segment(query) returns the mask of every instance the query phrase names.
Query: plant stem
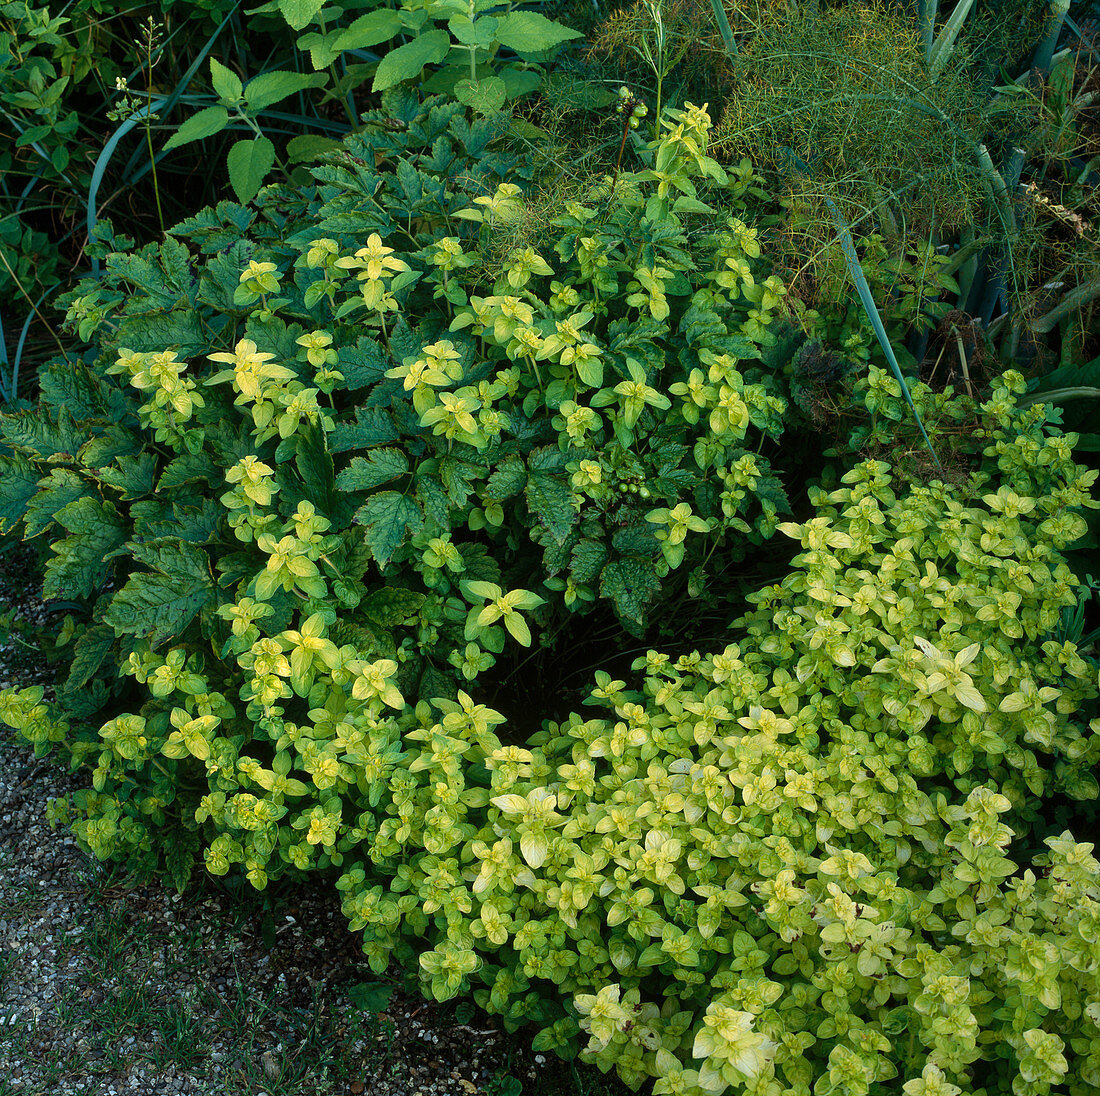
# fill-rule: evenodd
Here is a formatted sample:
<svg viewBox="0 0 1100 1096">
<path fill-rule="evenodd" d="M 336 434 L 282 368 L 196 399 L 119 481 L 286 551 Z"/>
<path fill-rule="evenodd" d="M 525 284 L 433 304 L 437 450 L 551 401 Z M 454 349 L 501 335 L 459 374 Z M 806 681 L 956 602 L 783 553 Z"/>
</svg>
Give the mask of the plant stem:
<svg viewBox="0 0 1100 1096">
<path fill-rule="evenodd" d="M 160 229 L 162 237 L 166 230 L 160 194 L 156 160 L 151 133 L 151 124 L 150 111 L 146 110 L 144 118 L 144 126 L 147 146 L 149 151 L 152 179 Z M 151 88 L 152 78 L 152 65 L 153 24 L 151 16 L 146 26 L 146 59 L 147 63 L 146 78 L 146 91 L 151 105 L 153 96 Z"/>
</svg>

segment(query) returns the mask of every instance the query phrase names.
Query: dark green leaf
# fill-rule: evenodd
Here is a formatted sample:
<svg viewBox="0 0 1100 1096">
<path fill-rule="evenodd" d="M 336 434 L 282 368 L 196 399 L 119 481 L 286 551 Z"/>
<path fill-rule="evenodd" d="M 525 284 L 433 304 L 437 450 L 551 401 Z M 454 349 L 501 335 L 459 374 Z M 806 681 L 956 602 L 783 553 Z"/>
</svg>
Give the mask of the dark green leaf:
<svg viewBox="0 0 1100 1096">
<path fill-rule="evenodd" d="M 89 626 L 76 642 L 69 674 L 65 684 L 67 690 L 80 689 L 90 680 L 103 663 L 116 638 L 113 629 L 103 623 Z"/>
<path fill-rule="evenodd" d="M 641 626 L 645 619 L 645 607 L 655 594 L 659 586 L 653 566 L 649 561 L 628 557 L 610 562 L 601 573 L 600 592 L 602 596 L 611 600 L 620 618 Z"/>
<path fill-rule="evenodd" d="M 105 582 L 110 573 L 104 562 L 117 554 L 125 539 L 125 524 L 115 507 L 85 496 L 68 504 L 57 513 L 57 519 L 71 535 L 52 546 L 55 555 L 47 562 L 43 590 L 45 597 L 70 599 L 89 596 Z"/>
<path fill-rule="evenodd" d="M 349 466 L 336 477 L 336 487 L 343 492 L 369 491 L 409 471 L 408 459 L 402 451 L 394 448 L 372 449 L 365 457 L 355 457 Z"/>
<path fill-rule="evenodd" d="M 134 574 L 112 599 L 103 618 L 119 634 L 131 634 L 145 638 L 154 646 L 167 639 L 179 636 L 199 612 L 214 602 L 216 595 L 206 554 L 199 548 L 171 540 L 160 540 L 144 545 L 132 545 L 135 557 L 155 570 L 151 573 Z"/>
<path fill-rule="evenodd" d="M 329 448 L 332 453 L 336 453 L 369 448 L 397 441 L 400 435 L 389 412 L 380 408 L 361 408 L 356 408 L 356 418 L 351 421 L 338 422 L 329 436 Z"/>
<path fill-rule="evenodd" d="M 348 391 L 367 387 L 383 379 L 386 371 L 392 365 L 383 346 L 369 336 L 361 336 L 355 346 L 340 347 L 337 367 L 344 378 L 344 386 Z"/>
<path fill-rule="evenodd" d="M 361 601 L 359 608 L 369 621 L 380 628 L 388 630 L 404 623 L 417 614 L 424 602 L 425 595 L 403 588 L 384 587 L 373 592 Z"/>
<path fill-rule="evenodd" d="M 376 1014 L 384 1011 L 390 1000 L 394 991 L 394 987 L 385 983 L 377 982 L 366 982 L 352 986 L 349 991 L 349 997 L 354 1007 L 361 1011 Z"/>
<path fill-rule="evenodd" d="M 57 414 L 62 407 L 77 420 L 104 416 L 108 408 L 108 393 L 103 383 L 82 364 L 57 361 L 39 375 L 39 385 L 42 402 Z"/>
<path fill-rule="evenodd" d="M 13 458 L 0 457 L 0 532 L 10 532 L 23 517 L 28 504 L 39 489 L 40 474 L 24 457 L 17 456 Z"/>
<path fill-rule="evenodd" d="M 440 478 L 453 505 L 458 508 L 464 507 L 474 488 L 474 481 L 481 475 L 481 469 L 468 462 L 445 457 L 440 463 Z"/>
<path fill-rule="evenodd" d="M 93 495 L 94 491 L 88 481 L 77 473 L 66 469 L 53 469 L 48 477 L 41 481 L 38 493 L 27 503 L 24 520 L 26 537 L 37 536 L 53 524 L 59 511 L 72 502 L 86 495 Z M 0 470 L 3 484 L 7 487 L 9 473 L 5 470 Z"/>
<path fill-rule="evenodd" d="M 415 501 L 395 491 L 385 491 L 374 495 L 356 512 L 355 520 L 364 526 L 364 537 L 380 567 L 384 567 L 409 535 L 416 535 L 423 526 L 423 515 Z"/>
<path fill-rule="evenodd" d="M 124 502 L 152 493 L 156 469 L 156 459 L 153 453 L 146 451 L 136 456 L 120 456 L 114 465 L 103 469 L 100 473 L 100 481 L 119 491 Z"/>
<path fill-rule="evenodd" d="M 574 548 L 572 554 L 571 574 L 575 582 L 585 584 L 593 582 L 599 574 L 607 558 L 608 553 L 606 547 L 601 543 L 587 539 L 583 539 Z"/>
<path fill-rule="evenodd" d="M 532 473 L 528 479 L 525 492 L 530 511 L 546 528 L 555 541 L 563 545 L 579 516 L 572 504 L 571 490 L 561 478 L 541 473 Z"/>
<path fill-rule="evenodd" d="M 505 459 L 493 472 L 488 479 L 485 489 L 485 497 L 499 501 L 503 501 L 521 492 L 527 480 L 527 474 L 522 462 L 517 456 L 513 455 Z"/>
<path fill-rule="evenodd" d="M 333 460 L 328 450 L 325 433 L 316 425 L 296 434 L 296 447 L 295 464 L 302 480 L 305 497 L 323 513 L 329 515 L 332 509 L 335 482 Z"/>
<path fill-rule="evenodd" d="M 157 484 L 157 492 L 164 492 L 178 486 L 196 481 L 220 485 L 223 480 L 223 474 L 206 453 L 201 452 L 197 454 L 184 454 L 172 460 L 165 468 Z"/>
</svg>

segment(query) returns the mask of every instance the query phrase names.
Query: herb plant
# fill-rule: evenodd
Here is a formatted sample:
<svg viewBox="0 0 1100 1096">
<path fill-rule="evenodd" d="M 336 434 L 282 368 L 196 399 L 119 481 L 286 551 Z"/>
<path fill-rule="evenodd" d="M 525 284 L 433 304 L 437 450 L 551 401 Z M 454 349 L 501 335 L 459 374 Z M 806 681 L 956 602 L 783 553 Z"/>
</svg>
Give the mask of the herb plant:
<svg viewBox="0 0 1100 1096">
<path fill-rule="evenodd" d="M 1058 553 L 1080 535 L 1094 477 L 1072 464 L 1069 440 L 1046 431 L 1044 409 L 1015 410 L 1023 379 L 1009 373 L 982 408 L 985 465 L 958 488 L 935 483 L 897 494 L 882 461 L 858 464 L 835 491 L 814 494 L 815 517 L 781 527 L 803 547 L 787 580 L 761 591 L 720 652 L 643 656 L 640 689 L 600 671 L 589 701 L 608 715 L 574 716 L 511 744 L 503 716 L 468 693 L 405 702 L 398 661 L 347 643 L 317 597 L 320 552 L 333 552 L 326 519 L 305 502 L 270 539 L 265 587 L 281 583 L 306 595 L 295 619 L 261 596 L 225 601 L 216 612 L 231 627 L 219 658 L 210 642 L 135 647 L 127 665 L 148 699 L 85 736 L 32 690 L 2 694 L 2 718 L 41 746 L 63 740 L 76 758 L 95 762 L 94 787 L 54 807 L 100 855 L 137 855 L 167 831 L 172 864 L 200 845 L 209 871 L 243 870 L 257 887 L 285 872 L 336 867 L 345 911 L 378 971 L 394 958 L 419 970 L 425 991 L 440 1000 L 467 993 L 511 1027 L 538 1022 L 537 1049 L 576 1052 L 634 1085 L 655 1077 L 657 1092 L 871 1091 L 892 1080 L 911 1093 L 1089 1091 L 1100 1060 L 1094 942 L 1100 907 L 1092 847 L 1063 832 L 1027 865 L 1013 859 L 1013 841 L 1028 836 L 1050 796 L 1097 797 L 1097 670 L 1052 633 L 1077 584 Z M 233 479 L 255 509 L 269 507 L 276 478 L 245 459 Z M 479 583 L 470 592 L 493 608 L 483 626 L 530 603 Z M 401 616 L 392 592 L 374 603 Z"/>
</svg>

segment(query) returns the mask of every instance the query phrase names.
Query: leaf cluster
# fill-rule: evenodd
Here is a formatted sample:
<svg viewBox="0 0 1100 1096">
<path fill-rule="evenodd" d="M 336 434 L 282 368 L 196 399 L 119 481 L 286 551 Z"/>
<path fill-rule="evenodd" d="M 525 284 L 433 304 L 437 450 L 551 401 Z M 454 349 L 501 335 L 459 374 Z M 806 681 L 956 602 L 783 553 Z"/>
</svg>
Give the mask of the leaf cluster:
<svg viewBox="0 0 1100 1096">
<path fill-rule="evenodd" d="M 1087 1092 L 1098 1083 L 1095 944 L 1100 908 L 1092 848 L 1064 832 L 1030 864 L 1012 857 L 1052 794 L 1095 799 L 1100 743 L 1096 671 L 1071 644 L 1050 637 L 1078 584 L 1059 554 L 1080 535 L 1094 477 L 1072 464 L 1070 440 L 1048 430 L 1042 408 L 1016 409 L 1021 378 L 1009 373 L 982 407 L 984 466 L 959 487 L 935 483 L 897 492 L 883 462 L 858 464 L 834 491 L 813 494 L 814 518 L 781 526 L 802 548 L 787 579 L 758 593 L 722 651 L 640 657 L 638 686 L 597 672 L 590 718 L 577 713 L 514 746 L 503 742 L 504 717 L 465 692 L 406 705 L 395 685 L 398 662 L 339 645 L 323 606 L 296 625 L 254 597 L 223 604 L 233 629 L 219 664 L 207 644 L 135 649 L 126 667 L 149 696 L 139 713 L 120 715 L 69 749 L 98 760 L 96 786 L 54 809 L 103 855 L 140 849 L 175 808 L 201 831 L 209 871 L 244 870 L 257 887 L 282 872 L 337 866 L 344 910 L 378 971 L 396 956 L 437 1000 L 467 993 L 511 1027 L 537 1022 L 536 1049 L 580 1054 L 634 1086 L 655 1078 L 655 1091 L 694 1096 L 787 1089 L 868 1094 L 892 1080 L 908 1094 Z M 2 694 L 2 718 L 34 741 L 71 739 L 72 730 L 34 689 Z M 326 538 L 315 512 L 295 518 L 293 539 Z M 232 660 L 253 675 L 238 699 L 222 667 Z M 469 592 L 496 602 L 500 586 L 480 584 Z"/>
</svg>

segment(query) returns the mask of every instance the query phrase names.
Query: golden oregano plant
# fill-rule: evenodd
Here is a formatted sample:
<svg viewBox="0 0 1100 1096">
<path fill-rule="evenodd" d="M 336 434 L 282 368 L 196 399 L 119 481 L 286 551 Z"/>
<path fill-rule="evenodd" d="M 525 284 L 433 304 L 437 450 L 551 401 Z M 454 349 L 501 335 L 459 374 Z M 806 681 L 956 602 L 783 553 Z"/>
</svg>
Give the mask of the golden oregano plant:
<svg viewBox="0 0 1100 1096">
<path fill-rule="evenodd" d="M 598 671 L 588 718 L 578 714 L 513 743 L 502 716 L 469 694 L 407 701 L 394 686 L 395 663 L 331 641 L 332 621 L 319 611 L 272 636 L 260 637 L 268 605 L 259 597 L 224 604 L 236 636 L 220 659 L 188 646 L 136 650 L 125 669 L 145 687 L 141 710 L 109 720 L 93 742 L 80 742 L 35 689 L 2 693 L 2 718 L 38 745 L 64 740 L 77 757 L 99 754 L 97 787 L 54 804 L 90 849 L 118 854 L 175 802 L 186 802 L 210 872 L 244 869 L 256 886 L 290 869 L 338 867 L 344 910 L 377 971 L 396 960 L 419 971 L 425 991 L 440 1000 L 466 993 L 512 1028 L 537 1021 L 536 1049 L 576 1053 L 636 1085 L 653 1077 L 656 1093 L 873 1093 L 888 1083 L 910 1095 L 1090 1093 L 1100 1084 L 1100 863 L 1068 832 L 1046 839 L 1046 852 L 1022 865 L 1012 843 L 1029 834 L 1051 796 L 1097 797 L 1097 668 L 1053 634 L 1078 585 L 1058 553 L 1080 535 L 1094 477 L 1071 462 L 1071 439 L 1048 432 L 1043 408 L 1014 409 L 1023 379 L 1008 373 L 980 410 L 986 461 L 961 486 L 915 485 L 897 494 L 885 462 L 857 464 L 835 491 L 814 493 L 815 517 L 781 526 L 803 548 L 786 580 L 760 591 L 721 651 L 640 657 L 634 686 Z M 318 528 L 318 514 L 299 514 L 296 538 Z M 152 787 L 155 770 L 172 773 L 169 792 Z"/>
</svg>

